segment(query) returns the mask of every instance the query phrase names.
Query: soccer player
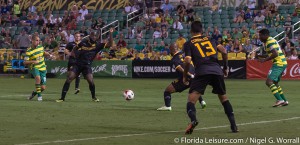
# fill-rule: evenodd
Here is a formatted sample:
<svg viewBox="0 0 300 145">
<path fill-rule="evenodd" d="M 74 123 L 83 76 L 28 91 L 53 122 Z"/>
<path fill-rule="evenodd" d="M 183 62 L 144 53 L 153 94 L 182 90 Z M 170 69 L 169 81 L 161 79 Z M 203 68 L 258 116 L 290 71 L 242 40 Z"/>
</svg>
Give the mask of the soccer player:
<svg viewBox="0 0 300 145">
<path fill-rule="evenodd" d="M 175 68 L 178 74 L 178 78 L 174 81 L 168 86 L 167 87 L 164 92 L 164 98 L 165 106 L 163 106 L 157 109 L 159 111 L 170 111 L 172 110 L 171 105 L 171 94 L 177 92 L 181 92 L 185 90 L 190 87 L 190 84 L 185 85 L 183 82 L 183 71 L 184 73 L 183 64 L 183 58 L 182 54 L 184 54 L 180 51 L 178 51 L 177 45 L 173 43 L 172 43 L 170 47 L 170 52 L 172 56 L 171 62 L 174 66 L 175 64 Z M 191 63 L 190 65 L 190 69 L 188 73 L 189 79 L 189 83 L 190 83 L 191 79 L 194 78 L 194 67 Z M 205 102 L 202 98 L 202 96 L 200 96 L 199 99 L 200 105 L 204 108 L 206 107 L 206 103 Z"/>
<path fill-rule="evenodd" d="M 112 45 L 113 39 L 112 37 L 113 29 L 110 29 L 110 39 L 108 43 L 103 43 L 97 42 L 97 36 L 96 32 L 92 31 L 90 35 L 82 39 L 81 41 L 76 48 L 73 49 L 74 53 L 75 53 L 76 63 L 77 64 L 72 67 L 70 74 L 66 80 L 63 87 L 60 99 L 56 100 L 56 102 L 61 102 L 65 101 L 65 97 L 67 92 L 68 92 L 70 84 L 80 73 L 82 73 L 86 79 L 89 85 L 90 93 L 91 91 L 92 100 L 95 102 L 99 102 L 100 100 L 96 98 L 95 93 L 95 85 L 93 79 L 93 75 L 91 67 L 93 61 L 98 52 L 104 48 L 105 47 L 109 47 Z"/>
<path fill-rule="evenodd" d="M 40 40 L 39 36 L 35 35 L 33 35 L 32 38 L 32 42 L 31 46 L 27 49 L 26 54 L 26 55 L 24 58 L 24 64 L 26 65 L 30 65 L 29 68 L 30 71 L 33 76 L 34 76 L 35 80 L 35 84 L 36 90 L 32 92 L 31 96 L 27 98 L 30 100 L 34 98 L 34 96 L 38 95 L 38 101 L 42 101 L 42 97 L 41 92 L 45 90 L 46 88 L 46 74 L 47 72 L 45 63 L 44 58 L 45 60 L 44 56 L 49 56 L 47 57 L 53 58 L 53 55 L 52 55 L 45 51 L 43 46 L 39 45 Z"/>
<path fill-rule="evenodd" d="M 195 105 L 201 95 L 203 95 L 205 91 L 207 85 L 211 85 L 213 89 L 211 93 L 217 94 L 227 116 L 229 120 L 231 127 L 232 132 L 238 132 L 236 124 L 232 107 L 226 95 L 226 91 L 225 87 L 224 76 L 227 76 L 228 72 L 228 68 L 227 53 L 225 49 L 222 45 L 217 45 L 217 42 L 214 40 L 201 35 L 203 30 L 201 21 L 194 21 L 191 25 L 191 30 L 192 38 L 184 44 L 184 50 L 185 54 L 184 65 L 183 83 L 188 83 L 188 72 L 190 68 L 190 64 L 192 60 L 195 67 L 195 77 L 192 81 L 190 87 L 188 98 L 187 107 L 187 113 L 191 121 L 191 122 L 186 129 L 186 134 L 191 134 L 194 128 L 198 125 L 198 121 L 196 117 L 196 110 Z M 218 51 L 222 52 L 222 57 L 224 62 L 223 71 L 217 60 Z"/>
<path fill-rule="evenodd" d="M 73 42 L 69 42 L 67 45 L 65 51 L 64 49 L 65 54 L 69 56 L 68 67 L 68 76 L 70 73 L 72 68 L 76 63 L 75 55 L 72 51 L 74 47 L 78 47 L 76 46 L 80 43 L 81 39 L 81 36 L 79 32 L 76 32 L 75 35 L 75 41 Z M 75 94 L 78 94 L 80 92 L 79 85 L 80 80 L 80 76 L 79 74 L 76 78 L 75 83 Z"/>
<path fill-rule="evenodd" d="M 263 29 L 259 31 L 259 39 L 264 43 L 265 51 L 267 52 L 268 56 L 265 58 L 260 58 L 258 61 L 262 63 L 267 61 L 272 60 L 273 64 L 268 74 L 267 81 L 266 79 L 266 84 L 270 89 L 274 96 L 275 96 L 276 100 L 275 105 L 274 103 L 273 107 L 287 106 L 288 102 L 283 93 L 282 89 L 278 84 L 283 73 L 287 66 L 287 62 L 285 56 L 278 43 L 274 38 L 270 37 L 269 33 L 270 33 L 268 29 Z"/>
</svg>

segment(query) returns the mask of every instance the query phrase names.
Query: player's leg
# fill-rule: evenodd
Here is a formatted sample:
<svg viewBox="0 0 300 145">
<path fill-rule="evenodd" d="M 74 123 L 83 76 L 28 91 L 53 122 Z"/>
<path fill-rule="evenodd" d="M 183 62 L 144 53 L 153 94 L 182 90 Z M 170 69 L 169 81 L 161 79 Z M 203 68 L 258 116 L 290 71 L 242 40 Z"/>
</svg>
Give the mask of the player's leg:
<svg viewBox="0 0 300 145">
<path fill-rule="evenodd" d="M 276 99 L 276 101 L 274 105 L 273 106 L 273 107 L 277 107 L 282 105 L 284 102 L 284 101 L 278 92 L 278 89 L 276 85 L 276 82 L 278 82 L 278 79 L 282 72 L 278 68 L 276 65 L 273 65 L 268 74 L 268 76 L 266 82 L 265 82 L 266 84 L 269 88 Z"/>
<path fill-rule="evenodd" d="M 237 128 L 234 115 L 232 106 L 229 100 L 226 95 L 226 88 L 224 80 L 224 76 L 220 75 L 213 75 L 211 83 L 211 85 L 213 88 L 212 93 L 217 94 L 218 94 L 219 99 L 224 109 L 224 111 L 227 116 L 230 123 L 232 132 L 238 132 L 238 128 Z"/>
<path fill-rule="evenodd" d="M 163 106 L 157 109 L 159 111 L 170 111 L 172 110 L 171 105 L 171 94 L 177 91 L 175 89 L 173 85 L 173 84 L 175 81 L 173 82 L 165 89 L 164 94 L 164 100 L 165 106 Z"/>
<path fill-rule="evenodd" d="M 280 96 L 284 101 L 285 102 L 281 105 L 283 106 L 287 106 L 288 104 L 288 102 L 286 98 L 280 85 L 279 84 L 280 81 L 283 73 L 286 68 L 286 66 L 285 66 L 281 68 L 280 68 L 282 72 L 279 76 L 277 82 L 275 82 L 276 87 L 278 88 L 278 92 Z"/>
<path fill-rule="evenodd" d="M 79 74 L 76 78 L 75 83 L 75 94 L 78 94 L 80 91 L 79 86 L 80 80 L 80 76 Z"/>
<path fill-rule="evenodd" d="M 199 102 L 202 108 L 202 109 L 206 108 L 206 103 L 203 98 L 202 95 L 199 97 Z"/>
<path fill-rule="evenodd" d="M 57 99 L 56 102 L 63 102 L 65 99 L 65 97 L 69 89 L 70 85 L 71 82 L 77 77 L 78 73 L 75 73 L 79 70 L 75 68 L 74 67 L 73 71 L 69 71 L 71 72 L 69 73 L 65 82 L 62 89 L 61 97 L 58 101 Z"/>
<path fill-rule="evenodd" d="M 92 100 L 95 102 L 99 102 L 100 100 L 95 97 L 95 85 L 93 79 L 93 74 L 91 73 L 89 73 L 85 75 L 85 77 L 89 85 L 90 93 L 91 91 Z"/>
<path fill-rule="evenodd" d="M 33 99 L 35 95 L 38 95 L 38 97 L 41 97 L 41 79 L 39 70 L 38 70 L 34 68 L 32 71 L 33 72 L 31 72 L 35 79 L 35 89 L 32 93 L 30 97 L 28 97 L 29 100 Z"/>
</svg>

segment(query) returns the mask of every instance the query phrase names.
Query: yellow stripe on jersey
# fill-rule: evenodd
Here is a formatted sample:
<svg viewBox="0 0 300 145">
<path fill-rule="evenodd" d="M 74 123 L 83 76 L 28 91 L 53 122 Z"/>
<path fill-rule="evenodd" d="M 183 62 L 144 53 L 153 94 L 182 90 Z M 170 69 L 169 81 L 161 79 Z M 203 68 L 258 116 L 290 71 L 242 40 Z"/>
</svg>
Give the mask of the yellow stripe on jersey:
<svg viewBox="0 0 300 145">
<path fill-rule="evenodd" d="M 270 56 L 272 55 L 271 51 L 274 49 L 278 52 L 278 56 L 272 60 L 273 62 L 273 64 L 275 64 L 279 66 L 287 65 L 286 57 L 285 56 L 278 43 L 274 38 L 270 37 L 267 40 L 267 41 L 265 45 L 266 51 L 268 54 L 268 56 Z"/>
<path fill-rule="evenodd" d="M 38 47 L 34 49 L 30 48 L 27 49 L 26 54 L 25 61 L 37 60 L 40 63 L 32 65 L 31 64 L 31 69 L 34 68 L 35 68 L 42 71 L 46 70 L 46 67 L 44 55 L 44 47 L 43 47 L 39 45 L 40 46 L 36 46 Z"/>
</svg>

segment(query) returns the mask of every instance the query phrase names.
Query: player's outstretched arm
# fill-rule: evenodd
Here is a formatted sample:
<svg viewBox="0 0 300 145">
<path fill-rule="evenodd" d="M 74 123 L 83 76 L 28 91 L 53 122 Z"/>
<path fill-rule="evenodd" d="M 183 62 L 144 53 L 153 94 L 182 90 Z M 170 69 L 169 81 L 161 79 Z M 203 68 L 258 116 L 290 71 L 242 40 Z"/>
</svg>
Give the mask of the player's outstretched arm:
<svg viewBox="0 0 300 145">
<path fill-rule="evenodd" d="M 106 45 L 106 48 L 110 48 L 113 44 L 113 40 L 112 33 L 114 32 L 113 28 L 110 28 L 109 32 L 110 31 L 109 37 L 109 41 Z"/>
<path fill-rule="evenodd" d="M 271 49 L 271 56 L 269 56 L 265 58 L 259 59 L 259 62 L 263 63 L 264 62 L 271 60 L 277 57 L 278 55 L 278 53 L 276 49 Z"/>
<path fill-rule="evenodd" d="M 217 47 L 218 50 L 221 54 L 222 52 L 223 66 L 223 72 L 225 77 L 229 76 L 228 75 L 228 55 L 226 49 L 223 47 L 224 46 L 219 44 Z"/>
</svg>

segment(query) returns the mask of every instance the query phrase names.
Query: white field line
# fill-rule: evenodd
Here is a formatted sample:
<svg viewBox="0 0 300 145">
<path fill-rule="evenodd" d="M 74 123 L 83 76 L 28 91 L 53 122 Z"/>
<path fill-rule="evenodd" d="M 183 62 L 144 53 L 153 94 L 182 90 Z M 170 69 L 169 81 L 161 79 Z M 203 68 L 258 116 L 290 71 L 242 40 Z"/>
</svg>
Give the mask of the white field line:
<svg viewBox="0 0 300 145">
<path fill-rule="evenodd" d="M 107 136 L 99 137 L 87 138 L 75 139 L 63 140 L 49 141 L 33 143 L 19 144 L 15 144 L 18 145 L 34 145 L 49 144 L 60 143 L 75 142 L 79 141 L 96 140 L 104 139 L 115 138 L 129 137 L 136 136 L 142 136 L 159 134 L 170 133 L 176 133 L 180 132 L 184 133 L 184 131 L 183 130 L 179 130 L 177 131 L 164 131 L 160 132 L 144 133 L 132 134 L 128 134 L 112 136 Z M 257 124 L 264 124 L 278 122 L 293 120 L 297 120 L 300 119 L 300 117 L 290 117 L 292 118 L 280 119 L 276 120 L 258 121 L 253 122 L 243 123 L 238 124 L 238 126 L 243 126 Z M 225 125 L 221 126 L 217 126 L 209 127 L 197 128 L 193 130 L 204 130 L 222 128 L 229 127 L 229 125 Z"/>
</svg>

